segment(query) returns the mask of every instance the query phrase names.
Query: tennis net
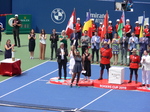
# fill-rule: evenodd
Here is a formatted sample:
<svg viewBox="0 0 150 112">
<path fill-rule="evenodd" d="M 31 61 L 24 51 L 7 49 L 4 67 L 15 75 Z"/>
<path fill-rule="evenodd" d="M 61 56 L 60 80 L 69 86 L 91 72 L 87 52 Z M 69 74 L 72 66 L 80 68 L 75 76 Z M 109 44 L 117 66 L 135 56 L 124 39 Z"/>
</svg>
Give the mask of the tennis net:
<svg viewBox="0 0 150 112">
<path fill-rule="evenodd" d="M 85 109 L 81 110 L 77 109 L 78 108 L 74 109 L 69 107 L 61 107 L 53 106 L 43 105 L 33 104 L 21 103 L 17 102 L 7 101 L 0 100 L 0 106 L 12 107 L 19 108 L 21 108 L 33 109 L 42 110 L 54 111 L 59 112 L 107 112 L 105 111 L 101 111 L 93 110 L 89 110 Z"/>
</svg>

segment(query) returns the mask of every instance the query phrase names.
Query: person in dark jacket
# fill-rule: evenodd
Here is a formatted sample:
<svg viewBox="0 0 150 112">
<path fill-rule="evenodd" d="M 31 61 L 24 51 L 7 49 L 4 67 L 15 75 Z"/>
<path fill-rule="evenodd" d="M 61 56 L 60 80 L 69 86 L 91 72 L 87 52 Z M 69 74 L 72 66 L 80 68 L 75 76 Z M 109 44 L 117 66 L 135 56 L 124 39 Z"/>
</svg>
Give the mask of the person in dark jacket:
<svg viewBox="0 0 150 112">
<path fill-rule="evenodd" d="M 56 59 L 57 46 L 57 42 L 59 39 L 57 32 L 56 34 L 56 29 L 53 29 L 52 32 L 51 36 L 50 34 L 51 47 L 51 60 L 53 60 L 53 51 L 55 51 L 55 57 Z"/>
<path fill-rule="evenodd" d="M 128 42 L 129 38 L 127 37 L 125 32 L 123 32 L 123 35 L 120 39 L 120 44 L 121 58 L 121 63 L 119 64 L 123 65 L 123 63 L 126 67 L 127 63 L 127 56 L 128 46 Z"/>
<path fill-rule="evenodd" d="M 58 80 L 61 80 L 62 78 L 62 73 L 61 72 L 63 66 L 64 74 L 64 80 L 66 80 L 67 74 L 67 65 L 66 67 L 67 63 L 68 50 L 64 47 L 64 43 L 61 42 L 60 44 L 60 48 L 57 49 L 57 59 L 59 71 L 58 73 L 59 77 Z"/>
</svg>

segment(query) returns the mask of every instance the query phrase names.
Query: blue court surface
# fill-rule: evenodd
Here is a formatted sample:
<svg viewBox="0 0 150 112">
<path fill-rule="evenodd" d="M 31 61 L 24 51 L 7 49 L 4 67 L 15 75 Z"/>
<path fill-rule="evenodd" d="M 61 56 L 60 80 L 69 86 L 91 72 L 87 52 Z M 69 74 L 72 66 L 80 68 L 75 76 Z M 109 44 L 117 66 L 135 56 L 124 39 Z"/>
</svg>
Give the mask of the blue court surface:
<svg viewBox="0 0 150 112">
<path fill-rule="evenodd" d="M 50 78 L 59 76 L 58 75 L 58 70 L 57 63 L 55 62 L 47 61 L 28 70 L 23 72 L 22 75 L 18 76 L 11 77 L 8 79 L 0 83 L 0 102 L 4 101 L 13 102 L 21 104 L 36 105 L 42 105 L 46 107 L 51 107 L 68 108 L 74 110 L 78 110 L 82 111 L 87 110 L 95 110 L 101 112 L 150 112 L 150 93 L 148 92 L 133 91 L 125 90 L 120 90 L 106 89 L 91 87 L 76 87 L 70 88 L 69 86 L 61 85 L 50 84 L 46 82 L 48 82 Z M 52 112 L 52 111 L 41 109 L 22 108 L 14 107 L 9 107 L 9 105 L 5 106 L 0 106 L 0 112 Z M 99 65 L 92 65 L 92 74 L 91 79 L 95 79 L 99 78 L 99 72 L 100 68 Z M 125 68 L 125 80 L 129 80 L 129 68 Z M 139 70 L 139 80 L 141 83 L 141 70 Z M 105 70 L 104 78 L 108 78 Z M 69 73 L 67 77 L 71 77 Z M 83 75 L 81 75 L 81 78 L 83 78 Z M 134 76 L 133 79 L 134 81 Z M 63 112 L 65 111 L 60 111 Z"/>
</svg>

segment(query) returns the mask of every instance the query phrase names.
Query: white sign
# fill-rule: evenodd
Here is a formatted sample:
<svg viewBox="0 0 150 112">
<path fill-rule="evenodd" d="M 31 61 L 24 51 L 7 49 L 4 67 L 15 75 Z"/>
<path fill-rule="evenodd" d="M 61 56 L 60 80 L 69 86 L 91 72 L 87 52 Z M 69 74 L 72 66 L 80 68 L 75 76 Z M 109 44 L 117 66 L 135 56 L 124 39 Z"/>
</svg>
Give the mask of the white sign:
<svg viewBox="0 0 150 112">
<path fill-rule="evenodd" d="M 138 19 L 139 24 L 142 24 L 143 16 L 139 16 Z M 149 23 L 149 18 L 145 18 L 144 25 L 145 27 L 146 23 Z"/>
</svg>

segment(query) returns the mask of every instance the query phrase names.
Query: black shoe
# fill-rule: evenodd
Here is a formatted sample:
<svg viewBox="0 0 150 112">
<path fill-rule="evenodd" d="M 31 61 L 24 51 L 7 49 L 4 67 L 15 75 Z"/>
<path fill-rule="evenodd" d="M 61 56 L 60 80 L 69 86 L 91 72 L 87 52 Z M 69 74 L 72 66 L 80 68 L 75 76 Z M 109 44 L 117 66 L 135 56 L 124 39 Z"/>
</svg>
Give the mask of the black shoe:
<svg viewBox="0 0 150 112">
<path fill-rule="evenodd" d="M 145 86 L 145 84 L 140 85 L 143 86 Z"/>
<path fill-rule="evenodd" d="M 98 80 L 103 80 L 103 78 L 99 78 Z"/>
<path fill-rule="evenodd" d="M 13 46 L 18 46 L 16 44 Z"/>
<path fill-rule="evenodd" d="M 58 79 L 59 80 L 61 80 L 60 76 Z"/>
<path fill-rule="evenodd" d="M 131 81 L 127 82 L 129 83 L 133 82 Z"/>
<path fill-rule="evenodd" d="M 71 89 L 72 88 L 72 84 L 70 84 Z"/>
<path fill-rule="evenodd" d="M 22 47 L 20 45 L 17 47 Z"/>
<path fill-rule="evenodd" d="M 50 59 L 53 60 L 53 58 Z"/>
<path fill-rule="evenodd" d="M 63 79 L 66 80 L 66 77 Z"/>
</svg>

